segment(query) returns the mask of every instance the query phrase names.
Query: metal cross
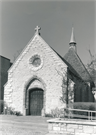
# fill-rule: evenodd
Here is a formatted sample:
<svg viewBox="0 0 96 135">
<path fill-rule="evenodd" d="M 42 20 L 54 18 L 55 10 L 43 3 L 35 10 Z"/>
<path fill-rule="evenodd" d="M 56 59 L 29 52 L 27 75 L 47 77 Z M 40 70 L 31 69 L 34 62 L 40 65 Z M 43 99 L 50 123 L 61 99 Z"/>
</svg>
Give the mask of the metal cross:
<svg viewBox="0 0 96 135">
<path fill-rule="evenodd" d="M 37 34 L 39 34 L 39 30 L 42 29 L 38 26 L 36 26 L 35 30 Z"/>
</svg>

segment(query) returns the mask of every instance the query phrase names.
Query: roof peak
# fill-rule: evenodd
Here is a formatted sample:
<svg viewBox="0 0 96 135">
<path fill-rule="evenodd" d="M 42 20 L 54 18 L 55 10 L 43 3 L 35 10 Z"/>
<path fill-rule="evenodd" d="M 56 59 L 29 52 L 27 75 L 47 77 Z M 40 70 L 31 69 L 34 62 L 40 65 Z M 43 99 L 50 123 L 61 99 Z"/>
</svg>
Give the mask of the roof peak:
<svg viewBox="0 0 96 135">
<path fill-rule="evenodd" d="M 70 42 L 69 44 L 76 44 L 74 31 L 74 27 L 72 27 L 72 30 Z"/>
</svg>

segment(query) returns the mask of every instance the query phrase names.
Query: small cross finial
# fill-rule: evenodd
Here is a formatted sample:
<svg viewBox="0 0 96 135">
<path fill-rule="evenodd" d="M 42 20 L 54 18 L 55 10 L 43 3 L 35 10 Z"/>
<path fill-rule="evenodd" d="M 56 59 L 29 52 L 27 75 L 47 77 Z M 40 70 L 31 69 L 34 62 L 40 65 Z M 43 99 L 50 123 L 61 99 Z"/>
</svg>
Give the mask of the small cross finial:
<svg viewBox="0 0 96 135">
<path fill-rule="evenodd" d="M 39 30 L 42 29 L 38 26 L 36 26 L 35 30 L 37 34 L 39 34 Z"/>
</svg>

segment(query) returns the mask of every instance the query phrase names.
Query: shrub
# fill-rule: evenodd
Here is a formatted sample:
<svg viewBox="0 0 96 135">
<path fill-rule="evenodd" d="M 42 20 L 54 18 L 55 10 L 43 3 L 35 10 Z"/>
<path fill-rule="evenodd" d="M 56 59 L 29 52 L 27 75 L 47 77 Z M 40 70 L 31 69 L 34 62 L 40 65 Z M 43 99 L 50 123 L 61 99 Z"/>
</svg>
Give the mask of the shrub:
<svg viewBox="0 0 96 135">
<path fill-rule="evenodd" d="M 2 100 L 0 100 L 0 113 L 2 113 L 4 105 L 4 101 Z"/>
<path fill-rule="evenodd" d="M 0 110 L 1 108 L 0 113 L 2 113 L 3 115 L 4 111 L 4 107 L 6 106 L 7 108 L 7 105 L 5 101 L 4 100 L 0 100 Z"/>
<path fill-rule="evenodd" d="M 13 115 L 22 116 L 21 112 L 17 111 L 15 111 L 15 109 L 11 107 L 7 107 L 7 105 L 5 110 L 3 110 L 3 114 Z"/>
<path fill-rule="evenodd" d="M 58 118 L 60 114 L 60 110 L 57 108 L 53 109 L 52 108 L 51 113 L 52 117 Z"/>
<path fill-rule="evenodd" d="M 7 110 L 7 114 L 12 115 L 10 114 L 15 114 L 13 113 L 14 111 L 11 107 L 7 107 L 6 112 Z"/>
<path fill-rule="evenodd" d="M 56 107 L 55 109 L 52 109 L 50 114 L 45 114 L 45 117 L 49 117 L 58 118 L 64 118 L 64 108 L 60 109 Z"/>
<path fill-rule="evenodd" d="M 15 115 L 19 116 L 22 116 L 21 112 L 17 111 L 16 110 Z"/>
<path fill-rule="evenodd" d="M 52 115 L 50 114 L 45 114 L 45 117 L 52 117 Z"/>
<path fill-rule="evenodd" d="M 72 104 L 71 103 L 71 108 L 76 109 L 87 110 L 96 111 L 96 103 L 90 102 L 76 102 Z M 87 112 L 75 111 L 72 112 L 73 114 L 86 115 L 87 117 L 88 113 Z"/>
</svg>

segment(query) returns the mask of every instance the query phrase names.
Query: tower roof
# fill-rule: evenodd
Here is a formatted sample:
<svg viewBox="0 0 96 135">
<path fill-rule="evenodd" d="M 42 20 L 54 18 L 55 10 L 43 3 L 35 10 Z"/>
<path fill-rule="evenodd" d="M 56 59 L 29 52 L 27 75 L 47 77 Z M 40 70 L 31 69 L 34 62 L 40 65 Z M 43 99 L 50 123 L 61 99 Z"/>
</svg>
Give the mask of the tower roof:
<svg viewBox="0 0 96 135">
<path fill-rule="evenodd" d="M 71 43 L 76 44 L 74 31 L 74 28 L 72 26 L 72 30 L 70 42 L 69 44 L 73 44 Z"/>
</svg>

